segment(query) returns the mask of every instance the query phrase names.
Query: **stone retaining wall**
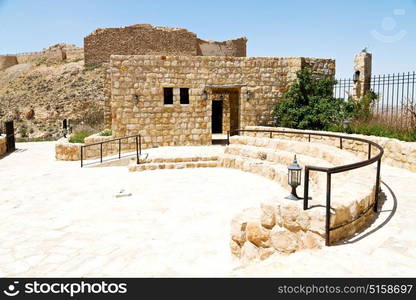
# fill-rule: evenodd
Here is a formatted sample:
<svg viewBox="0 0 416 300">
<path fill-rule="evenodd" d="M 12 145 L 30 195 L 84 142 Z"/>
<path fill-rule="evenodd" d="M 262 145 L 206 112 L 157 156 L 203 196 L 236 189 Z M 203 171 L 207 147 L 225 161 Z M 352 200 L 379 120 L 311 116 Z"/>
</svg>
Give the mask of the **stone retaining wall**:
<svg viewBox="0 0 416 300">
<path fill-rule="evenodd" d="M 349 134 L 333 132 L 335 134 L 363 138 L 375 142 L 384 148 L 384 154 L 381 162 L 394 167 L 405 168 L 416 173 L 416 142 L 406 142 L 395 139 L 389 138 L 356 134 Z M 364 159 L 366 157 L 368 150 L 368 145 L 359 142 L 343 140 L 343 148 L 361 154 Z M 339 145 L 339 139 L 327 137 L 311 136 L 311 141 L 318 141 L 337 146 Z M 280 130 L 286 130 L 304 132 L 304 130 L 299 130 L 287 128 L 259 126 L 247 126 L 246 129 Z M 290 134 L 286 134 L 283 138 L 287 138 L 306 141 L 308 139 L 307 135 L 303 136 Z M 322 131 L 318 131 L 306 130 L 312 132 L 323 133 Z M 260 132 L 257 136 L 264 136 Z M 374 148 L 373 153 L 377 153 Z M 324 132 L 327 133 L 333 133 L 331 132 Z"/>
<path fill-rule="evenodd" d="M 70 161 L 77 161 L 81 159 L 81 146 L 91 144 L 102 142 L 110 140 L 115 138 L 112 136 L 101 136 L 98 134 L 94 134 L 84 139 L 85 143 L 70 143 L 67 138 L 63 138 L 57 141 L 55 145 L 55 156 L 57 160 Z M 84 147 L 83 158 L 84 160 L 100 158 L 101 146 L 99 145 L 95 145 L 85 148 Z M 103 157 L 118 154 L 119 150 L 119 144 L 118 140 L 113 142 L 103 144 Z M 136 150 L 135 146 L 135 142 L 133 143 L 127 140 L 123 140 L 121 143 L 121 153 L 131 152 Z"/>
<path fill-rule="evenodd" d="M 81 146 L 84 144 L 80 143 L 69 143 L 67 138 L 61 138 L 56 142 L 55 147 L 55 157 L 57 160 L 70 161 L 75 161 L 80 160 L 80 152 Z"/>
<path fill-rule="evenodd" d="M 2 134 L 4 135 L 0 135 L 0 157 L 6 153 L 7 152 L 6 135 Z"/>
<path fill-rule="evenodd" d="M 10 67 L 14 65 L 18 64 L 17 57 L 13 55 L 0 55 L 0 71 Z"/>
<path fill-rule="evenodd" d="M 59 49 L 44 50 L 46 51 L 39 52 L 25 53 L 21 54 L 17 54 L 17 60 L 19 64 L 31 63 L 44 62 L 54 62 L 54 63 L 63 61 L 65 58 L 65 52 L 61 49 L 57 48 Z"/>
<path fill-rule="evenodd" d="M 234 217 L 232 223 L 230 247 L 233 254 L 243 260 L 264 259 L 276 252 L 286 254 L 305 249 L 323 247 L 325 239 L 325 205 L 311 205 L 311 209 L 303 210 L 303 201 L 293 201 L 282 198 L 277 198 L 262 203 L 260 207 L 247 209 Z M 330 244 L 348 238 L 361 231 L 374 219 L 373 207 L 375 198 L 375 183 L 366 172 L 375 173 L 375 168 L 369 169 L 361 168 L 356 171 L 365 173 L 356 174 L 361 179 L 357 186 L 356 180 L 343 173 L 334 178 L 331 203 L 331 212 L 330 227 L 340 227 L 330 232 Z M 276 181 L 287 189 L 287 170 L 275 169 L 269 164 L 265 164 L 247 158 L 226 157 L 220 160 L 220 166 L 235 168 L 254 173 Z M 229 141 L 233 144 L 249 145 L 258 147 L 259 154 L 267 148 L 276 148 L 276 151 L 285 151 L 288 143 L 300 144 L 296 141 L 279 141 L 276 135 L 272 140 L 267 133 L 267 138 L 263 138 L 264 133 L 247 133 L 247 135 L 257 135 L 257 137 L 241 136 L 232 137 Z M 322 153 L 316 157 L 317 153 L 312 148 L 319 145 L 313 143 L 302 143 L 302 147 L 295 147 L 303 157 L 304 162 L 308 154 L 315 159 L 319 157 L 327 159 L 334 155 L 342 155 L 343 150 L 333 149 L 325 145 L 320 148 L 328 153 Z M 325 191 L 325 184 L 321 182 L 314 188 L 314 192 L 310 193 L 313 197 L 313 201 L 320 201 L 319 190 Z M 282 157 L 276 157 L 276 163 L 282 163 Z M 279 136 L 283 138 L 288 138 L 293 136 Z M 351 162 L 347 161 L 338 163 L 342 164 Z M 264 127 L 256 127 L 260 129 L 267 129 Z M 347 153 L 347 157 L 352 155 Z"/>
</svg>

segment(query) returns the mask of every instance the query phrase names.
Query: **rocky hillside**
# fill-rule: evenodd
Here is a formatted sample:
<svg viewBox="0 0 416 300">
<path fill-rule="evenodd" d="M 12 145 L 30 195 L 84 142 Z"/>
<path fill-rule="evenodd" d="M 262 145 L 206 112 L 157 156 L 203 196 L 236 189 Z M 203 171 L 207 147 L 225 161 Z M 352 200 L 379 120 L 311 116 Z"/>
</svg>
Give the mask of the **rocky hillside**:
<svg viewBox="0 0 416 300">
<path fill-rule="evenodd" d="M 56 138 L 61 136 L 62 119 L 70 119 L 73 126 L 82 125 L 86 127 L 90 126 L 96 129 L 101 129 L 103 123 L 104 85 L 104 75 L 101 67 L 92 69 L 84 68 L 83 60 L 75 62 L 50 64 L 19 64 L 0 71 L 0 122 L 10 119 L 15 120 L 16 133 L 18 137 L 39 138 Z"/>
</svg>

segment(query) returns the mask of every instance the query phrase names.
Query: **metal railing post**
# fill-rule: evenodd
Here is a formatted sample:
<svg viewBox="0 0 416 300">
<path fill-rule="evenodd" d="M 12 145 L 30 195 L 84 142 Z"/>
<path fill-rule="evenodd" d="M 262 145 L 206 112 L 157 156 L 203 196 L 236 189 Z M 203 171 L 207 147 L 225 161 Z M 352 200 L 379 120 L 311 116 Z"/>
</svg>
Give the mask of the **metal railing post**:
<svg viewBox="0 0 416 300">
<path fill-rule="evenodd" d="M 325 223 L 326 235 L 325 242 L 326 246 L 329 246 L 330 244 L 330 226 L 331 206 L 331 173 L 327 173 L 327 182 L 326 201 L 326 225 Z"/>
<path fill-rule="evenodd" d="M 121 139 L 117 140 L 119 141 L 119 160 L 121 157 Z"/>
<path fill-rule="evenodd" d="M 139 155 L 141 155 L 142 149 L 141 135 L 139 135 Z"/>
<path fill-rule="evenodd" d="M 80 150 L 81 152 L 81 169 L 83 166 L 83 150 L 84 146 L 81 146 Z"/>
<path fill-rule="evenodd" d="M 377 169 L 375 193 L 374 211 L 375 212 L 379 211 L 378 210 L 379 197 L 380 189 L 380 177 L 381 161 L 381 157 L 377 162 Z"/>
<path fill-rule="evenodd" d="M 102 164 L 103 158 L 102 160 L 103 152 L 103 143 L 100 143 L 100 161 Z"/>
<path fill-rule="evenodd" d="M 340 149 L 343 149 L 343 140 L 341 136 L 340 141 Z"/>
<path fill-rule="evenodd" d="M 273 132 L 271 130 L 270 132 L 270 138 L 272 138 L 272 136 Z"/>
<path fill-rule="evenodd" d="M 309 168 L 307 167 L 305 167 L 304 185 L 304 204 L 303 209 L 306 210 L 308 209 L 309 185 Z"/>
<path fill-rule="evenodd" d="M 136 159 L 138 165 L 139 163 L 139 152 L 138 148 L 139 150 L 138 141 L 138 136 L 135 137 L 136 147 Z"/>
<path fill-rule="evenodd" d="M 371 145 L 369 142 L 368 147 L 368 159 L 371 159 Z"/>
<path fill-rule="evenodd" d="M 227 131 L 227 145 L 230 145 L 229 138 L 230 140 L 230 131 Z"/>
</svg>

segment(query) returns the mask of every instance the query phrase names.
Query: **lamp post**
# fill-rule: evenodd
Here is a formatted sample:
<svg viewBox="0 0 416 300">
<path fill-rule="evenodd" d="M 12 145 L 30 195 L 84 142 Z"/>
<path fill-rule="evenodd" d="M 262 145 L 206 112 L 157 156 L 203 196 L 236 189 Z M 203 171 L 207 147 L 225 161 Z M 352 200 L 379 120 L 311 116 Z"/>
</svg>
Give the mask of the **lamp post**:
<svg viewBox="0 0 416 300">
<path fill-rule="evenodd" d="M 300 166 L 297 162 L 296 156 L 295 154 L 294 159 L 294 160 L 291 165 L 288 166 L 288 183 L 291 187 L 292 188 L 291 193 L 286 199 L 295 200 L 299 200 L 304 198 L 299 197 L 296 192 L 296 188 L 301 184 L 301 172 L 302 168 Z"/>
<path fill-rule="evenodd" d="M 344 120 L 343 121 L 343 126 L 344 132 L 349 133 L 350 133 L 350 120 L 346 119 Z"/>
</svg>

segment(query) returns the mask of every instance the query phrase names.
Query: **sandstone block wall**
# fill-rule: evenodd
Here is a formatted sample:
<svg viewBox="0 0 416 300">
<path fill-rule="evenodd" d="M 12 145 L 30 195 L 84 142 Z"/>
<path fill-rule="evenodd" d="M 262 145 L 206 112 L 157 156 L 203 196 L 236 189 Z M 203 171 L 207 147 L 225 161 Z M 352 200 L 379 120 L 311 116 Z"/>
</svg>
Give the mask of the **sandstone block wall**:
<svg viewBox="0 0 416 300">
<path fill-rule="evenodd" d="M 200 39 L 197 40 L 198 44 L 197 55 L 204 56 L 225 56 L 242 57 L 246 57 L 246 48 L 247 38 L 239 38 L 222 42 L 208 41 Z"/>
<path fill-rule="evenodd" d="M 6 139 L 6 135 L 2 134 L 4 135 L 0 135 L 0 157 L 6 153 L 7 151 Z"/>
<path fill-rule="evenodd" d="M 48 50 L 40 52 L 36 52 L 17 54 L 17 60 L 19 64 L 31 63 L 42 62 L 59 62 L 65 60 L 65 52 L 61 49 L 54 49 L 52 50 Z"/>
<path fill-rule="evenodd" d="M 85 64 L 90 65 L 100 64 L 105 62 L 109 62 L 111 55 L 179 55 L 194 56 L 198 55 L 209 56 L 234 56 L 239 57 L 246 56 L 246 38 L 242 38 L 221 42 L 207 41 L 197 38 L 197 35 L 185 29 L 156 26 L 145 24 L 139 24 L 121 28 L 114 28 L 98 29 L 91 34 L 84 38 Z"/>
<path fill-rule="evenodd" d="M 80 60 L 84 59 L 84 49 L 82 48 L 73 48 L 64 50 L 65 51 L 66 59 L 70 61 L 73 60 Z"/>
<path fill-rule="evenodd" d="M 370 87 L 372 71 L 372 54 L 365 52 L 361 52 L 356 54 L 354 58 L 354 71 L 358 76 L 358 80 L 354 85 L 354 97 L 359 98 L 365 94 L 370 91 Z"/>
<path fill-rule="evenodd" d="M 202 145 L 211 143 L 211 120 L 213 95 L 222 86 L 226 89 L 233 86 L 239 97 L 238 111 L 239 127 L 254 125 L 268 124 L 272 122 L 273 118 L 272 114 L 273 108 L 281 98 L 283 93 L 296 78 L 296 72 L 301 70 L 303 58 L 216 57 L 210 56 L 161 56 L 157 55 L 141 56 L 130 56 L 112 55 L 110 64 L 111 80 L 111 109 L 113 134 L 118 137 L 135 134 L 143 134 L 145 147 L 176 145 Z M 175 93 L 173 105 L 163 105 L 163 91 L 163 87 L 184 88 L 189 88 L 189 105 L 180 105 L 179 96 Z M 335 62 L 330 59 L 316 59 L 308 63 L 313 66 L 314 73 L 333 76 L 335 72 Z M 249 90 L 252 94 L 251 99 L 246 100 L 244 95 Z M 139 96 L 139 102 L 136 106 L 133 100 L 135 95 Z M 208 95 L 208 100 L 204 100 L 204 90 Z M 229 110 L 226 106 L 224 111 L 228 114 Z"/>
<path fill-rule="evenodd" d="M 18 64 L 17 57 L 13 55 L 0 55 L 0 71 L 12 66 Z"/>
<path fill-rule="evenodd" d="M 99 64 L 105 62 L 109 62 L 111 54 L 130 55 L 157 54 L 197 55 L 196 49 L 197 39 L 195 34 L 180 28 L 157 27 L 146 24 L 142 24 L 119 28 L 98 29 L 91 34 L 84 38 L 84 48 L 85 64 L 90 65 Z"/>
<path fill-rule="evenodd" d="M 70 143 L 67 138 L 62 138 L 56 142 L 55 147 L 55 157 L 57 160 L 70 161 L 79 161 L 81 158 L 81 146 L 91 144 L 93 144 L 110 140 L 115 138 L 112 136 L 101 136 L 98 134 L 94 134 L 90 136 L 85 138 L 85 143 Z M 94 145 L 83 149 L 83 159 L 87 160 L 100 158 L 101 149 L 101 145 Z M 119 153 L 119 147 L 120 145 L 118 141 L 114 141 L 107 143 L 103 144 L 102 152 L 104 157 L 114 155 Z M 135 139 L 129 140 L 121 140 L 121 153 L 124 153 L 136 151 L 135 144 Z"/>
<path fill-rule="evenodd" d="M 406 142 L 395 139 L 382 137 L 353 134 L 333 133 L 348 136 L 354 136 L 370 140 L 377 143 L 384 148 L 384 154 L 381 162 L 394 167 L 396 167 L 407 169 L 416 173 L 416 142 Z M 365 159 L 368 151 L 368 147 L 360 142 L 344 140 L 343 143 L 343 148 L 360 154 Z M 333 145 L 339 146 L 339 139 L 327 137 L 315 137 L 311 136 L 311 141 L 318 141 Z M 304 130 L 300 130 L 287 128 L 275 127 L 254 126 L 250 126 L 246 129 L 289 130 L 304 132 Z M 282 138 L 291 138 L 299 140 L 307 140 L 307 135 L 303 136 L 287 134 Z M 373 155 L 378 153 L 373 149 Z M 311 132 L 318 132 L 320 131 L 307 130 Z"/>
</svg>

